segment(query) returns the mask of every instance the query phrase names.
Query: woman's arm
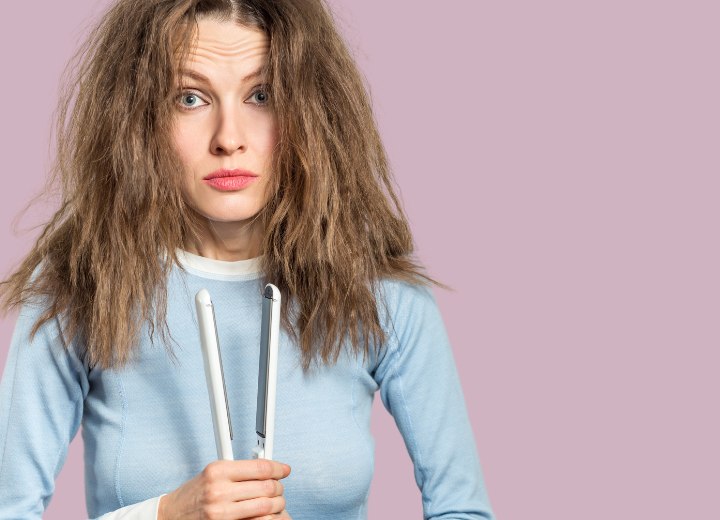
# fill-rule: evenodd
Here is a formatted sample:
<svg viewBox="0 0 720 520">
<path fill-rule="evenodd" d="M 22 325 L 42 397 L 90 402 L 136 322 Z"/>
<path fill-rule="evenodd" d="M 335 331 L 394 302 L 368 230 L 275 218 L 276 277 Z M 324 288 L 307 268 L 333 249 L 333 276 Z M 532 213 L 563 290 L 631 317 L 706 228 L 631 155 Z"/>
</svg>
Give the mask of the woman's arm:
<svg viewBox="0 0 720 520">
<path fill-rule="evenodd" d="M 474 520 L 494 518 L 484 484 L 474 439 L 456 368 L 443 322 L 436 304 L 429 290 L 404 284 L 389 283 L 384 286 L 387 305 L 386 326 L 387 340 L 374 373 L 383 403 L 394 419 L 402 435 L 414 465 L 416 481 L 422 493 L 424 518 L 435 520 Z"/>
<path fill-rule="evenodd" d="M 82 417 L 83 401 L 88 391 L 87 374 L 83 365 L 71 350 L 65 350 L 57 319 L 44 324 L 31 340 L 30 332 L 42 308 L 27 304 L 21 311 L 16 324 L 0 387 L 0 518 L 40 518 L 52 496 L 56 478 L 65 460 L 69 444 L 78 430 Z"/>
</svg>

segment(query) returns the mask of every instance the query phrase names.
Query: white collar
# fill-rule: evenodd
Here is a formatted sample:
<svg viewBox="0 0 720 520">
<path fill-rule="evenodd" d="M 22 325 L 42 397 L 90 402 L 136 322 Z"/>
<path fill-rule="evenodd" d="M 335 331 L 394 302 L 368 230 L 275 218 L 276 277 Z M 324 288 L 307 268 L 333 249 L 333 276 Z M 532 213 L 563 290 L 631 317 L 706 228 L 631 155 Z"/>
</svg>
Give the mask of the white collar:
<svg viewBox="0 0 720 520">
<path fill-rule="evenodd" d="M 183 268 L 198 271 L 209 274 L 228 276 L 244 276 L 258 274 L 262 273 L 262 256 L 257 257 L 245 260 L 233 261 L 223 261 L 204 257 L 179 249 L 175 251 L 179 262 Z"/>
</svg>

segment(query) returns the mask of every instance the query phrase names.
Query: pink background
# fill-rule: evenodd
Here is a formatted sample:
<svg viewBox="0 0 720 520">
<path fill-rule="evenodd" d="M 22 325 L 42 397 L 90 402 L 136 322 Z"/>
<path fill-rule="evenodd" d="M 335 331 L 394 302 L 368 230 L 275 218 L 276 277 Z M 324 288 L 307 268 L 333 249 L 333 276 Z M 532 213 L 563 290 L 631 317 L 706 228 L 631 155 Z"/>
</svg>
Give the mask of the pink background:
<svg viewBox="0 0 720 520">
<path fill-rule="evenodd" d="M 502 519 L 717 518 L 720 423 L 718 416 L 720 345 L 720 244 L 718 238 L 720 171 L 720 70 L 718 63 L 720 9 L 715 1 L 491 1 L 398 2 L 336 0 L 331 3 L 369 81 L 379 122 L 417 240 L 419 255 L 433 274 L 456 290 L 436 293 L 451 336 L 493 506 Z M 61 2 L 11 2 L 4 5 L 0 26 L 3 109 L 0 121 L 0 151 L 4 160 L 0 198 L 0 274 L 8 273 L 30 246 L 36 230 L 17 235 L 10 222 L 41 187 L 49 161 L 49 122 L 56 102 L 58 74 L 104 2 L 74 0 Z M 371 519 L 421 518 L 421 505 L 402 440 L 377 399 L 374 420 L 377 443 L 377 468 L 371 496 Z M 46 518 L 75 518 L 84 515 L 80 440 L 75 439 Z M 0 363 L 4 362 L 14 318 L 0 319 Z M 28 230 L 42 212 L 34 211 L 20 223 Z"/>
</svg>

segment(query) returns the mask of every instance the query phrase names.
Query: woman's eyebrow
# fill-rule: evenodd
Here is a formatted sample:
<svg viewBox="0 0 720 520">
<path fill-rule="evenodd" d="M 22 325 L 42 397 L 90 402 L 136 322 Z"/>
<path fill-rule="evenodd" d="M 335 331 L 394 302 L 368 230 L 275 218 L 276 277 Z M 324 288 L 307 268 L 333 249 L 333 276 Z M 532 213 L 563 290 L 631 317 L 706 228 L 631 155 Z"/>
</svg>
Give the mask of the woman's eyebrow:
<svg viewBox="0 0 720 520">
<path fill-rule="evenodd" d="M 209 84 L 211 83 L 207 77 L 200 73 L 189 69 L 183 69 L 180 71 L 182 76 L 186 76 L 197 81 Z M 264 71 L 263 69 L 258 69 L 254 71 L 241 78 L 241 82 L 247 82 L 260 76 L 263 75 Z"/>
</svg>

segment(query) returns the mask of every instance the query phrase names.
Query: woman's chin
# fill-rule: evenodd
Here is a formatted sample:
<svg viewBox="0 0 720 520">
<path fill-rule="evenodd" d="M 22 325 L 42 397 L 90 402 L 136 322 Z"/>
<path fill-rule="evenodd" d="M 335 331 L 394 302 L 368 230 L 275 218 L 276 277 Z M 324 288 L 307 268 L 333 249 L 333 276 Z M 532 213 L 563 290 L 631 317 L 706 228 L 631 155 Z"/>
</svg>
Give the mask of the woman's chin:
<svg viewBox="0 0 720 520">
<path fill-rule="evenodd" d="M 195 207 L 195 212 L 208 221 L 212 225 L 241 225 L 250 223 L 256 220 L 262 208 L 229 208 Z"/>
</svg>

